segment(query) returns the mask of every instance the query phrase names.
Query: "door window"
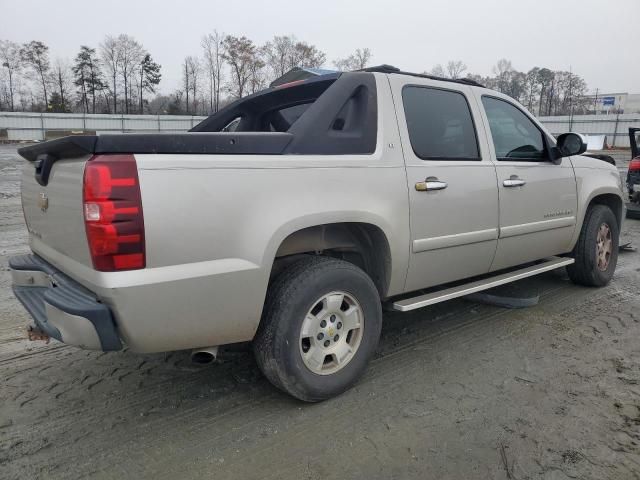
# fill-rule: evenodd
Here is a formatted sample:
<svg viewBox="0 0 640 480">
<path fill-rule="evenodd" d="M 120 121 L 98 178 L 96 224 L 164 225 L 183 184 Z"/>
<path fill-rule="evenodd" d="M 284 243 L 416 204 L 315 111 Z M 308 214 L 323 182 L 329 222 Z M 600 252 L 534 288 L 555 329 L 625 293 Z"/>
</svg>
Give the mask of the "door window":
<svg viewBox="0 0 640 480">
<path fill-rule="evenodd" d="M 497 159 L 514 161 L 544 161 L 548 160 L 542 133 L 532 121 L 519 109 L 507 102 L 496 98 L 483 96 L 482 100 L 489 123 Z"/>
<path fill-rule="evenodd" d="M 406 120 L 411 145 L 416 156 L 424 160 L 480 160 L 476 134 L 469 106 L 464 95 L 459 92 L 423 87 L 409 86 L 404 88 L 402 94 Z"/>
</svg>

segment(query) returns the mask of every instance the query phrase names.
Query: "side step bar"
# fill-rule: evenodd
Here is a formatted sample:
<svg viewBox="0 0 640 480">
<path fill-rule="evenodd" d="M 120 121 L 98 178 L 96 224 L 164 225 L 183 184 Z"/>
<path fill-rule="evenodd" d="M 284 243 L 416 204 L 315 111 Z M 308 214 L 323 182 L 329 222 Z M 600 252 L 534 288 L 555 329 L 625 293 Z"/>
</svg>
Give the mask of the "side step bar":
<svg viewBox="0 0 640 480">
<path fill-rule="evenodd" d="M 550 257 L 542 262 L 528 267 L 461 285 L 456 286 L 406 299 L 395 301 L 392 305 L 393 310 L 405 312 L 470 294 L 522 279 L 565 266 L 574 263 L 574 259 L 566 257 Z"/>
</svg>

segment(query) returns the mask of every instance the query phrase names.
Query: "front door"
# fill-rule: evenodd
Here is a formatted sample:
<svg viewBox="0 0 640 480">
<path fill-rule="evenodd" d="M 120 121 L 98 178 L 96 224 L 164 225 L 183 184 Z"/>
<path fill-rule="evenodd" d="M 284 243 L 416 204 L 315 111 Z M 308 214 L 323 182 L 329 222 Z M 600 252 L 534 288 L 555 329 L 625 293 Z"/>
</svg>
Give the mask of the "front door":
<svg viewBox="0 0 640 480">
<path fill-rule="evenodd" d="M 498 233 L 498 199 L 494 164 L 490 160 L 487 140 L 483 130 L 475 127 L 481 124 L 478 109 L 469 87 L 417 78 L 409 83 L 402 76 L 389 76 L 397 110 L 407 174 L 411 229 L 410 262 L 405 291 L 412 291 L 481 274 L 487 273 L 495 253 Z"/>
<path fill-rule="evenodd" d="M 563 158 L 559 164 L 551 163 L 548 150 L 551 140 L 526 113 L 507 99 L 496 96 L 482 95 L 479 99 L 484 109 L 492 140 L 492 156 L 496 163 L 500 209 L 500 232 L 495 259 L 490 269 L 494 271 L 569 251 L 576 224 L 577 194 L 574 172 L 569 158 Z"/>
</svg>

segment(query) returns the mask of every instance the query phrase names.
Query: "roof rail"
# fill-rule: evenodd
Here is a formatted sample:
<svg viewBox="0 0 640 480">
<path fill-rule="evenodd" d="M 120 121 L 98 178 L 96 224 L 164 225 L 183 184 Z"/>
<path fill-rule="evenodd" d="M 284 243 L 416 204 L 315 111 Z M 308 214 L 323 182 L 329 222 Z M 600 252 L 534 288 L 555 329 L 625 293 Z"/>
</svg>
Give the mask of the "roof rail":
<svg viewBox="0 0 640 480">
<path fill-rule="evenodd" d="M 399 74 L 431 79 L 434 80 L 456 83 L 486 88 L 485 86 L 473 80 L 466 78 L 451 79 L 427 74 L 421 74 L 402 71 L 398 68 L 387 64 L 382 64 L 382 65 L 365 68 L 359 71 L 384 73 L 389 74 Z"/>
</svg>

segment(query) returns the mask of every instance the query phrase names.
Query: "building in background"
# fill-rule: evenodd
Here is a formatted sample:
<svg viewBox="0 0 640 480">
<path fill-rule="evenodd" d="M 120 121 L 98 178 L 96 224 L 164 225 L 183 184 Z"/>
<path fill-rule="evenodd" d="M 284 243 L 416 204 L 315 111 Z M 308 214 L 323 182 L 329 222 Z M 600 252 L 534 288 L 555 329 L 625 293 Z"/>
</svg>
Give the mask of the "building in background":
<svg viewBox="0 0 640 480">
<path fill-rule="evenodd" d="M 594 114 L 607 114 L 640 113 L 640 94 L 618 93 L 598 93 L 591 95 L 584 96 L 586 100 L 586 107 L 588 112 Z"/>
</svg>

